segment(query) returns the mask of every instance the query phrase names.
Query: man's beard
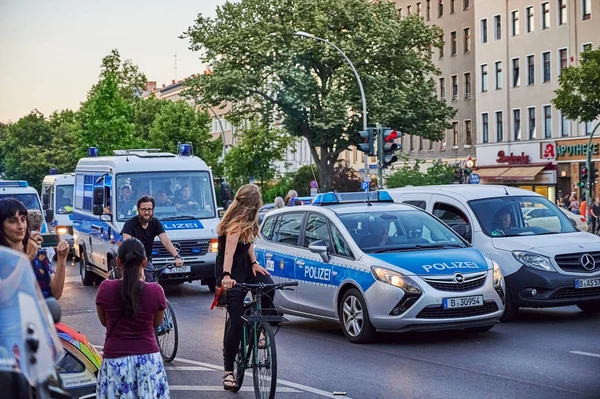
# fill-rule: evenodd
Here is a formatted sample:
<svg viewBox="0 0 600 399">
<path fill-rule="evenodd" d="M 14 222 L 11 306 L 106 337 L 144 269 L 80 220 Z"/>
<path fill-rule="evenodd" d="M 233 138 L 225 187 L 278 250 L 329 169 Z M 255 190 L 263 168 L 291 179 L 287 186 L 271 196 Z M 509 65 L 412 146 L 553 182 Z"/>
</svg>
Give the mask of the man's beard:
<svg viewBox="0 0 600 399">
<path fill-rule="evenodd" d="M 152 220 L 153 216 L 154 215 L 146 216 L 139 215 L 139 221 L 143 223 L 148 223 Z"/>
</svg>

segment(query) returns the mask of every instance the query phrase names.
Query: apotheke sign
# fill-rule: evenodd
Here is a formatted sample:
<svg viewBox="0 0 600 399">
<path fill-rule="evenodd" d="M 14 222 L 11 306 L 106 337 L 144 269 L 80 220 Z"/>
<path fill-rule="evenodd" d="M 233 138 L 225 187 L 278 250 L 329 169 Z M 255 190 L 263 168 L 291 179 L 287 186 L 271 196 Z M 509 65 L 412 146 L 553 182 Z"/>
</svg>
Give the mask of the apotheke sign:
<svg viewBox="0 0 600 399">
<path fill-rule="evenodd" d="M 586 139 L 586 143 L 575 143 L 563 142 L 560 144 L 557 143 L 556 149 L 557 151 L 557 159 L 569 157 L 579 157 L 587 155 L 588 151 L 593 155 L 598 155 L 600 152 L 600 142 L 592 143 L 589 147 Z"/>
<path fill-rule="evenodd" d="M 530 161 L 530 157 L 523 152 L 519 155 L 515 155 L 512 151 L 509 156 L 502 150 L 498 151 L 496 162 L 498 163 L 519 164 L 528 164 Z"/>
</svg>

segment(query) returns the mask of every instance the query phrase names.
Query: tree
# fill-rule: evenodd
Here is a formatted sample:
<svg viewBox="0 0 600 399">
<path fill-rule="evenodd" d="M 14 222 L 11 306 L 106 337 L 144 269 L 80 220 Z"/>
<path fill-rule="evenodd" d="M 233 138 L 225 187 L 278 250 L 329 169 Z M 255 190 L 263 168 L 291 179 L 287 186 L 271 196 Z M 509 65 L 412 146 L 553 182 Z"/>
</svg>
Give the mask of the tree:
<svg viewBox="0 0 600 399">
<path fill-rule="evenodd" d="M 51 165 L 48 167 L 53 167 L 57 169 L 58 173 L 69 173 L 74 171 L 79 159 L 76 155 L 78 148 L 77 139 L 78 127 L 76 118 L 77 114 L 71 110 L 64 110 L 59 112 L 57 111 L 52 114 L 48 120 L 53 132 L 52 142 L 47 148 L 50 152 Z"/>
<path fill-rule="evenodd" d="M 150 131 L 154 122 L 162 111 L 168 100 L 158 99 L 157 99 L 153 93 L 142 101 L 137 101 L 134 106 L 134 114 L 133 119 L 135 127 L 135 134 L 143 143 L 150 143 Z"/>
<path fill-rule="evenodd" d="M 189 39 L 191 49 L 199 52 L 202 61 L 212 66 L 211 73 L 187 80 L 188 93 L 214 105 L 227 101 L 234 103 L 232 112 L 243 115 L 263 114 L 272 110 L 275 119 L 282 119 L 283 126 L 291 135 L 306 138 L 317 166 L 322 189 L 327 190 L 332 186 L 333 169 L 341 152 L 357 142 L 357 130 L 362 129 L 361 98 L 355 77 L 343 58 L 332 46 L 296 36 L 297 30 L 306 30 L 339 46 L 354 63 L 363 82 L 367 98 L 371 125 L 380 122 L 409 134 L 420 135 L 428 139 L 439 140 L 455 111 L 436 98 L 432 76 L 438 73 L 431 60 L 432 48 L 442 45 L 440 28 L 428 26 L 417 16 L 400 19 L 393 2 L 361 0 L 242 0 L 236 3 L 228 2 L 217 8 L 216 19 L 199 15 L 195 23 L 182 37 Z"/>
<path fill-rule="evenodd" d="M 195 155 L 199 156 L 213 169 L 213 173 L 219 177 L 222 173 L 220 170 L 219 160 L 222 150 L 222 141 L 220 137 L 214 141 L 210 133 L 209 128 L 211 119 L 206 111 L 198 110 L 184 101 L 180 100 L 175 102 L 167 101 L 162 105 L 160 113 L 153 122 L 149 132 L 150 146 L 172 152 L 176 151 L 177 143 L 192 143 Z"/>
<path fill-rule="evenodd" d="M 288 136 L 280 129 L 265 125 L 255 121 L 251 121 L 250 125 L 247 129 L 243 129 L 237 140 L 237 144 L 225 155 L 224 165 L 228 179 L 232 183 L 237 187 L 249 181 L 251 177 L 260 182 L 261 187 L 266 182 L 274 178 L 277 172 L 277 168 L 275 162 L 284 160 L 287 147 L 291 144 L 292 139 Z"/>
<path fill-rule="evenodd" d="M 113 49 L 109 55 L 105 56 L 102 60 L 100 77 L 100 81 L 104 80 L 109 75 L 115 76 L 118 83 L 119 89 L 123 98 L 130 100 L 134 100 L 138 98 L 141 93 L 145 90 L 147 80 L 145 74 L 142 73 L 137 65 L 133 64 L 131 60 L 121 61 L 121 57 L 117 49 Z"/>
<path fill-rule="evenodd" d="M 440 160 L 434 161 L 432 166 L 428 168 L 425 173 L 421 172 L 421 162 L 417 161 L 412 165 L 406 164 L 393 174 L 387 178 L 386 184 L 387 188 L 392 188 L 403 187 L 411 185 L 413 186 L 436 185 L 453 183 L 455 168 L 444 163 Z"/>
<path fill-rule="evenodd" d="M 595 120 L 600 117 L 600 71 L 600 47 L 595 50 L 587 49 L 581 53 L 581 62 L 579 66 L 572 66 L 562 69 L 559 79 L 559 87 L 555 92 L 557 96 L 551 101 L 557 109 L 570 120 L 578 120 L 581 122 L 590 122 Z"/>
</svg>

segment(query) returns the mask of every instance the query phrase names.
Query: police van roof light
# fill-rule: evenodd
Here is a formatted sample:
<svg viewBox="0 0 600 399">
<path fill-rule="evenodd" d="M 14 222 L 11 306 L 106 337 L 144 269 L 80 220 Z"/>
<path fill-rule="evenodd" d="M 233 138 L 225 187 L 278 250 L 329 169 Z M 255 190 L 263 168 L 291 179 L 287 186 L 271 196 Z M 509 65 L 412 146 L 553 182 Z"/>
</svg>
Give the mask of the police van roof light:
<svg viewBox="0 0 600 399">
<path fill-rule="evenodd" d="M 328 205 L 348 203 L 380 202 L 393 202 L 392 198 L 387 191 L 375 191 L 366 193 L 364 192 L 359 192 L 337 193 L 333 192 L 318 194 L 312 203 L 312 205 Z"/>
<path fill-rule="evenodd" d="M 96 147 L 89 147 L 88 152 L 88 156 L 91 157 L 97 157 L 98 155 L 98 148 Z"/>
<path fill-rule="evenodd" d="M 57 169 L 55 168 L 50 168 L 49 170 L 49 174 L 52 175 L 56 175 L 57 173 Z"/>
<path fill-rule="evenodd" d="M 0 187 L 28 187 L 29 185 L 27 181 L 21 180 L 17 180 L 19 181 L 0 181 Z"/>
<path fill-rule="evenodd" d="M 180 144 L 179 147 L 179 155 L 184 156 L 191 156 L 192 154 L 192 145 L 189 143 L 185 143 L 187 144 Z"/>
</svg>

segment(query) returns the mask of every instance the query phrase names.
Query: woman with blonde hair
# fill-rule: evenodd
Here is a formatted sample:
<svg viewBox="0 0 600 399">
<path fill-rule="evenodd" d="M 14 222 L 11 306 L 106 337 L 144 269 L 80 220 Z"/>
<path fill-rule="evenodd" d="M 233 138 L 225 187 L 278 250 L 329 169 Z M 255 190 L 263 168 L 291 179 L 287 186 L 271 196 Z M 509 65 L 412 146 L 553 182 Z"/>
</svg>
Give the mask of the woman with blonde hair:
<svg viewBox="0 0 600 399">
<path fill-rule="evenodd" d="M 253 184 L 248 184 L 243 186 L 237 191 L 234 200 L 225 213 L 218 227 L 218 252 L 216 262 L 217 284 L 228 291 L 226 302 L 230 323 L 224 334 L 224 369 L 223 386 L 225 390 L 231 390 L 237 388 L 233 373 L 234 360 L 240 343 L 243 324 L 242 316 L 244 311 L 244 299 L 248 293 L 245 289 L 234 288 L 237 282 L 244 283 L 256 283 L 261 282 L 272 285 L 273 282 L 268 271 L 257 262 L 254 250 L 254 242 L 258 233 L 259 225 L 258 211 L 262 204 L 262 197 L 259 187 Z M 264 308 L 272 308 L 272 295 L 263 297 Z"/>
<path fill-rule="evenodd" d="M 284 199 L 281 197 L 276 197 L 274 201 L 274 209 L 279 209 L 285 207 Z"/>
<path fill-rule="evenodd" d="M 295 205 L 294 203 L 294 199 L 298 197 L 298 195 L 297 191 L 293 190 L 289 190 L 285 198 L 284 197 L 284 202 L 285 206 L 291 206 Z"/>
</svg>

